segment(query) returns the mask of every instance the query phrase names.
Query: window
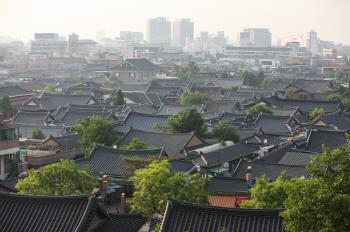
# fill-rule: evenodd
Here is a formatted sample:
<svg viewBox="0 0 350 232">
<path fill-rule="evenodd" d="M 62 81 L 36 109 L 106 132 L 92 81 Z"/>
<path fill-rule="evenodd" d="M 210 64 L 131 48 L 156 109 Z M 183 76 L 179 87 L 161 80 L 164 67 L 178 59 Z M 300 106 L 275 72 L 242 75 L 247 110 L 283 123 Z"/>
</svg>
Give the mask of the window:
<svg viewBox="0 0 350 232">
<path fill-rule="evenodd" d="M 303 100 L 307 100 L 307 94 L 300 94 L 300 99 Z"/>
<path fill-rule="evenodd" d="M 120 75 L 120 73 L 115 73 L 116 77 L 119 77 Z"/>
<path fill-rule="evenodd" d="M 135 73 L 129 73 L 129 77 L 135 77 Z"/>
<path fill-rule="evenodd" d="M 140 72 L 139 75 L 139 77 L 142 77 L 142 72 Z"/>
</svg>

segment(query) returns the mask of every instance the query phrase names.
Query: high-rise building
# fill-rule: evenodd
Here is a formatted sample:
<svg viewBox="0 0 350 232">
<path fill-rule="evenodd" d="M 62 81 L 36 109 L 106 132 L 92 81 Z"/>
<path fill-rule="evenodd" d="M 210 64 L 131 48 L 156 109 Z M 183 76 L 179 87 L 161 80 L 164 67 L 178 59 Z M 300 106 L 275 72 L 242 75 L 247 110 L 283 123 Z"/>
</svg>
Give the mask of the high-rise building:
<svg viewBox="0 0 350 232">
<path fill-rule="evenodd" d="M 217 33 L 217 37 L 220 38 L 224 38 L 224 31 L 218 31 Z"/>
<path fill-rule="evenodd" d="M 307 34 L 307 47 L 311 53 L 316 54 L 318 53 L 318 45 L 317 36 L 317 32 L 313 31 L 315 30 L 310 30 Z"/>
<path fill-rule="evenodd" d="M 191 20 L 187 18 L 182 18 L 184 19 L 178 19 L 173 23 L 172 28 L 172 46 L 174 47 L 181 48 L 186 47 L 186 39 L 187 37 L 193 40 L 194 34 L 194 23 L 189 21 Z"/>
<path fill-rule="evenodd" d="M 247 47 L 251 46 L 256 47 L 271 47 L 271 34 L 267 28 L 245 28 L 242 32 L 238 33 L 237 44 L 238 46 L 243 47 Z"/>
<path fill-rule="evenodd" d="M 105 31 L 103 30 L 97 30 L 96 33 L 96 41 L 98 42 L 103 38 L 105 38 Z"/>
<path fill-rule="evenodd" d="M 158 17 L 154 19 L 147 19 L 147 41 L 150 43 L 154 44 L 158 43 L 171 44 L 171 22 L 166 19 L 168 18 L 162 17 Z"/>
<path fill-rule="evenodd" d="M 79 35 L 76 35 L 73 31 L 72 35 L 67 36 L 69 37 L 68 44 L 68 52 L 71 53 L 73 52 L 73 43 L 78 41 L 79 39 Z"/>
<path fill-rule="evenodd" d="M 67 42 L 64 40 L 60 40 L 60 37 L 58 33 L 35 33 L 35 39 L 34 41 L 30 41 L 31 52 L 35 53 L 45 52 L 54 53 L 59 53 L 60 55 L 64 55 L 67 51 Z"/>
<path fill-rule="evenodd" d="M 208 31 L 201 31 L 200 34 L 200 38 L 208 38 L 209 36 L 209 35 Z"/>
<path fill-rule="evenodd" d="M 133 41 L 135 42 L 139 42 L 144 40 L 143 36 L 144 36 L 143 32 L 131 32 L 131 36 Z"/>
</svg>

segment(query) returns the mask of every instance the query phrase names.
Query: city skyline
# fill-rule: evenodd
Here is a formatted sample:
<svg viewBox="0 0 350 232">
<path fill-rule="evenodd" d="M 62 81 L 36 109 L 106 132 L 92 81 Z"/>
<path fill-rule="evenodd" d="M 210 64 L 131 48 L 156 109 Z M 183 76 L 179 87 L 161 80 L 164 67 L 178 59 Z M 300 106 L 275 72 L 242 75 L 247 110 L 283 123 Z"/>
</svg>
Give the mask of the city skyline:
<svg viewBox="0 0 350 232">
<path fill-rule="evenodd" d="M 85 1 L 77 0 L 73 2 L 64 0 L 58 1 L 48 1 L 36 0 L 30 1 L 18 0 L 2 1 L 0 5 L 0 20 L 4 22 L 0 27 L 0 36 L 10 36 L 24 41 L 33 40 L 35 33 L 57 33 L 66 37 L 73 32 L 86 39 L 95 39 L 97 30 L 104 30 L 107 38 L 114 38 L 119 36 L 119 31 L 131 31 L 142 32 L 146 35 L 146 20 L 157 17 L 166 17 L 172 23 L 179 18 L 189 18 L 194 24 L 194 35 L 198 36 L 200 31 L 208 31 L 213 34 L 219 31 L 225 31 L 225 35 L 232 41 L 236 41 L 237 33 L 248 27 L 255 28 L 269 28 L 272 35 L 272 44 L 276 45 L 278 39 L 293 35 L 305 34 L 312 29 L 318 33 L 318 38 L 336 43 L 350 44 L 350 32 L 342 26 L 342 22 L 349 21 L 350 15 L 347 11 L 350 7 L 350 1 L 343 0 L 335 1 L 303 1 L 299 0 L 291 1 L 276 1 L 272 0 L 260 1 L 251 0 L 247 1 L 225 1 L 221 0 L 215 1 L 165 1 L 156 0 L 151 2 L 147 1 L 133 0 L 126 2 L 119 1 L 113 2 L 104 0 L 100 1 Z M 96 12 L 100 12 L 104 16 L 94 18 Z M 47 11 L 42 11 L 46 7 Z"/>
</svg>

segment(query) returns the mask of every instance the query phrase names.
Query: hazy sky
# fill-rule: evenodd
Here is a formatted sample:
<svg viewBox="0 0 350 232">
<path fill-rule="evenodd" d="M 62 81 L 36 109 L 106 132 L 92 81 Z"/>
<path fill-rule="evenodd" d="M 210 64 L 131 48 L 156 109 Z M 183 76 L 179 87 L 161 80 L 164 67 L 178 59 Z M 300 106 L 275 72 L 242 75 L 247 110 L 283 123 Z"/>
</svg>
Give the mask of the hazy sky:
<svg viewBox="0 0 350 232">
<path fill-rule="evenodd" d="M 119 35 L 119 31 L 124 30 L 146 32 L 146 19 L 157 17 L 167 17 L 172 22 L 179 18 L 190 18 L 194 23 L 195 35 L 199 35 L 199 31 L 208 31 L 212 33 L 221 30 L 232 40 L 236 41 L 238 32 L 247 27 L 260 27 L 269 28 L 272 35 L 272 43 L 275 44 L 278 38 L 301 34 L 305 35 L 311 28 L 317 32 L 319 38 L 345 44 L 350 44 L 350 0 L 0 0 L 0 36 L 10 36 L 27 41 L 34 38 L 34 33 L 58 33 L 63 36 L 67 36 L 73 32 L 79 35 L 81 39 L 96 39 L 96 30 L 105 30 L 107 37 L 113 38 Z"/>
</svg>

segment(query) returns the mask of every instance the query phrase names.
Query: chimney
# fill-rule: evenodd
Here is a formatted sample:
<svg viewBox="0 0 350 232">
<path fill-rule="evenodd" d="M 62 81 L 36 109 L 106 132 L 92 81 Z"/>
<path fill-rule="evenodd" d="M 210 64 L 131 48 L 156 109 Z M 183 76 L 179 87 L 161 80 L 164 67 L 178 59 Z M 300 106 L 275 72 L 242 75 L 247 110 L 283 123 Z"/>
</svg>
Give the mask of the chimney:
<svg viewBox="0 0 350 232">
<path fill-rule="evenodd" d="M 3 119 L 4 119 L 3 113 L 0 113 L 0 123 L 3 123 Z"/>
</svg>

